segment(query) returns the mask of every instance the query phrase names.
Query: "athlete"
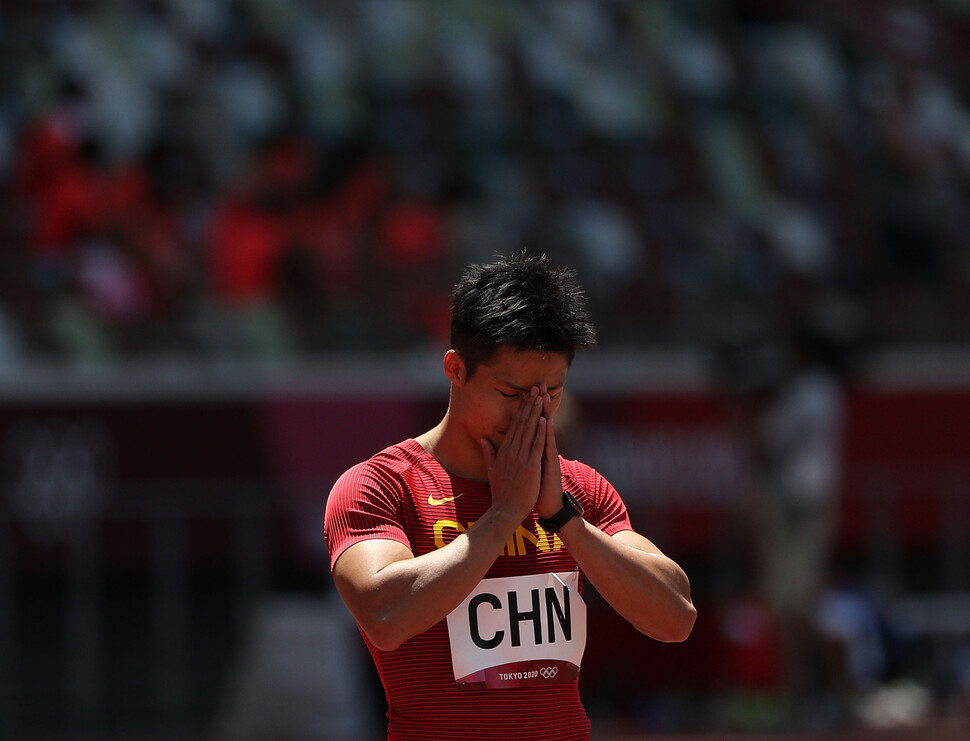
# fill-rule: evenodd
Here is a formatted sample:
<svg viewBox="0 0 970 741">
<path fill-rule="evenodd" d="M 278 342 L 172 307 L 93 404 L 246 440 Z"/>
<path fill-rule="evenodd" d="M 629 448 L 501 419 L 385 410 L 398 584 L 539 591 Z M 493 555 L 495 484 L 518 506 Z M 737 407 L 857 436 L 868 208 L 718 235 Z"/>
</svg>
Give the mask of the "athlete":
<svg viewBox="0 0 970 741">
<path fill-rule="evenodd" d="M 340 476 L 327 501 L 324 527 L 335 585 L 358 625 L 380 675 L 388 701 L 388 738 L 394 741 L 482 741 L 487 739 L 588 740 L 591 727 L 579 697 L 578 674 L 586 641 L 586 610 L 581 591 L 587 577 L 607 602 L 641 632 L 664 643 L 685 640 L 696 617 L 685 572 L 631 526 L 625 505 L 610 483 L 590 466 L 558 456 L 554 423 L 575 351 L 596 341 L 575 274 L 541 256 L 521 255 L 469 268 L 455 286 L 450 345 L 442 364 L 451 387 L 448 408 L 441 422 L 431 430 L 386 449 Z"/>
</svg>

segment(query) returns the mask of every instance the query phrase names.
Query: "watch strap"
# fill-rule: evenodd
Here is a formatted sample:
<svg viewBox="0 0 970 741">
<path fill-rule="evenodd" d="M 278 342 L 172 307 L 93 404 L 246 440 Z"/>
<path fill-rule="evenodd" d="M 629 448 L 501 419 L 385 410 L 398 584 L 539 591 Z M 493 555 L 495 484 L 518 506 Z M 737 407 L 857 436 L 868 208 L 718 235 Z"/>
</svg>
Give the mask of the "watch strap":
<svg viewBox="0 0 970 741">
<path fill-rule="evenodd" d="M 539 517 L 538 522 L 543 529 L 551 533 L 558 533 L 565 524 L 575 517 L 583 515 L 584 509 L 575 497 L 564 491 L 563 494 L 563 505 L 561 509 L 550 518 L 545 518 Z"/>
</svg>

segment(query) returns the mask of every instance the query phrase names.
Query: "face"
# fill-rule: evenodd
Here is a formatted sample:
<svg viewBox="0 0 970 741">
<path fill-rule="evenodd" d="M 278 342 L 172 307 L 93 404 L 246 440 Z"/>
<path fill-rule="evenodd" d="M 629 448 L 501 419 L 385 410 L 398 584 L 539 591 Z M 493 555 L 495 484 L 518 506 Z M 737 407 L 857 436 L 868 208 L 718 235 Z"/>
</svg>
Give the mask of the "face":
<svg viewBox="0 0 970 741">
<path fill-rule="evenodd" d="M 500 444 L 515 412 L 533 387 L 545 388 L 551 399 L 550 413 L 554 415 L 561 402 L 569 364 L 566 355 L 559 353 L 523 350 L 502 346 L 490 361 L 479 365 L 471 377 L 467 376 L 463 362 L 457 354 L 450 357 L 449 375 L 453 384 L 452 413 L 476 443 L 484 436 L 497 448 Z"/>
</svg>

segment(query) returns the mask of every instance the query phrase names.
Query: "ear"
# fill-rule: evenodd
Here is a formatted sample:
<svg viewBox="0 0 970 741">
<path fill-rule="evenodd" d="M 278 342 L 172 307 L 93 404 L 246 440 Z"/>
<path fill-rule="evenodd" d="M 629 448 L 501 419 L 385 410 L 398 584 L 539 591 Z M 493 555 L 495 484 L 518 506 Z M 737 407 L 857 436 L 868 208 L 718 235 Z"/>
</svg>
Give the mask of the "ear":
<svg viewBox="0 0 970 741">
<path fill-rule="evenodd" d="M 460 385 L 467 379 L 467 371 L 466 366 L 462 358 L 454 349 L 450 349 L 445 355 L 443 361 L 444 371 L 447 378 L 455 385 Z"/>
</svg>

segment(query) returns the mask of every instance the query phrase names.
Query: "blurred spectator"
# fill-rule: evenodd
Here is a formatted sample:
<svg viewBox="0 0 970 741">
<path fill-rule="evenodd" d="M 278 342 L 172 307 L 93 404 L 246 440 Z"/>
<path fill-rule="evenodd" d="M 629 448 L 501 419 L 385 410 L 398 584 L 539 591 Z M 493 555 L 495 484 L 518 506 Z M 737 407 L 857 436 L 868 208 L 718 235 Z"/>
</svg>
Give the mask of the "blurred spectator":
<svg viewBox="0 0 970 741">
<path fill-rule="evenodd" d="M 843 584 L 833 584 L 820 592 L 813 615 L 813 622 L 821 639 L 818 644 L 821 673 L 825 678 L 834 706 L 847 720 L 850 712 L 858 712 L 867 696 L 874 692 L 889 675 L 891 663 L 891 654 L 889 630 L 877 600 L 863 590 Z"/>
<path fill-rule="evenodd" d="M 778 630 L 782 672 L 779 689 L 794 722 L 805 722 L 811 713 L 817 722 L 825 722 L 817 705 L 805 714 L 805 704 L 820 696 L 830 704 L 829 722 L 847 720 L 851 699 L 845 688 L 851 685 L 853 666 L 835 674 L 824 650 L 852 626 L 834 623 L 851 603 L 836 600 L 836 592 L 829 592 L 820 613 L 816 607 L 830 581 L 830 561 L 836 532 L 845 410 L 845 386 L 865 330 L 856 307 L 842 299 L 818 293 L 818 283 L 787 272 L 788 322 L 776 325 L 772 334 L 753 324 L 751 338 L 722 350 L 721 377 L 738 413 L 739 431 L 749 447 L 752 464 L 751 492 L 740 515 L 754 567 L 754 594 L 770 610 Z M 741 331 L 740 325 L 732 324 L 732 331 Z"/>
<path fill-rule="evenodd" d="M 145 0 L 136 3 L 12 5 L 0 10 L 8 77 L 0 91 L 0 175 L 16 207 L 3 212 L 5 236 L 31 259 L 13 261 L 30 291 L 3 303 L 27 354 L 71 355 L 86 345 L 107 359 L 121 353 L 272 353 L 281 357 L 360 347 L 378 336 L 400 348 L 443 342 L 442 328 L 422 318 L 421 299 L 445 301 L 457 266 L 525 246 L 582 266 L 591 277 L 590 298 L 605 339 L 625 344 L 695 345 L 709 340 L 723 301 L 740 301 L 756 314 L 773 312 L 788 286 L 779 273 L 792 269 L 856 295 L 885 341 L 966 342 L 970 325 L 970 222 L 963 207 L 970 185 L 970 119 L 961 64 L 959 10 L 904 2 L 816 7 L 802 4 L 633 2 L 365 2 L 348 6 L 291 0 L 260 2 Z"/>
</svg>

